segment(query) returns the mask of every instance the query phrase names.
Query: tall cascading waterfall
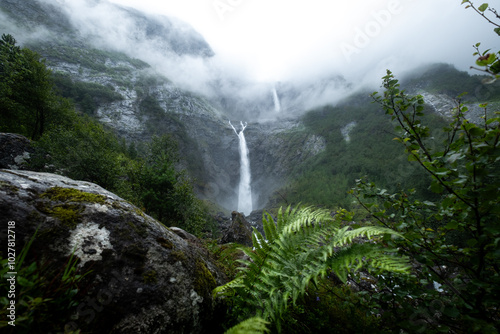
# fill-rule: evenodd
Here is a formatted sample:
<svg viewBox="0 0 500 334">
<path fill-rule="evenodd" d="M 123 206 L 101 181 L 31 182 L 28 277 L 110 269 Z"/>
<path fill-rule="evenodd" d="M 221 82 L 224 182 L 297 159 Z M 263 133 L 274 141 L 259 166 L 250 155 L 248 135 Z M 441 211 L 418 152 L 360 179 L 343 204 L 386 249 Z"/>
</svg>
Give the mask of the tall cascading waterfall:
<svg viewBox="0 0 500 334">
<path fill-rule="evenodd" d="M 277 93 L 276 88 L 277 87 L 273 86 L 273 95 L 275 110 L 276 112 L 280 112 L 281 110 L 281 106 L 279 98 Z"/>
<path fill-rule="evenodd" d="M 252 202 L 251 179 L 249 153 L 244 134 L 244 131 L 247 126 L 247 123 L 240 122 L 242 128 L 240 132 L 237 131 L 230 121 L 229 123 L 238 137 L 239 139 L 240 167 L 240 179 L 238 197 L 238 212 L 242 212 L 246 215 L 249 215 L 252 211 Z"/>
</svg>

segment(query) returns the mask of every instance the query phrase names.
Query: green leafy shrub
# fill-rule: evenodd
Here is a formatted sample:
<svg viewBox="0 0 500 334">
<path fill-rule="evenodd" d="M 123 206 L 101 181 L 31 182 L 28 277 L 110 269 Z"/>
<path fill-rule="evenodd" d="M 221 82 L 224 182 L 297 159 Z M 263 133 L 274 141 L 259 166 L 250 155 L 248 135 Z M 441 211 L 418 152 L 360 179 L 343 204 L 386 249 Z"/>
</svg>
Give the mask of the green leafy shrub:
<svg viewBox="0 0 500 334">
<path fill-rule="evenodd" d="M 121 149 L 118 141 L 113 134 L 96 121 L 84 116 L 73 115 L 67 118 L 66 122 L 62 121 L 59 126 L 46 133 L 35 144 L 37 151 L 32 163 L 35 169 L 58 173 L 79 180 L 83 180 L 96 183 L 112 191 L 118 188 L 118 183 L 120 174 L 119 157 Z"/>
<path fill-rule="evenodd" d="M 423 96 L 410 96 L 399 88 L 399 84 L 390 71 L 384 78 L 384 96 L 374 95 L 375 101 L 379 103 L 397 124 L 399 135 L 397 139 L 403 145 L 410 161 L 417 164 L 433 178 L 429 188 L 440 196 L 435 200 L 422 201 L 413 198 L 413 190 L 394 193 L 379 188 L 360 179 L 352 193 L 372 216 L 372 221 L 381 226 L 394 229 L 403 235 L 403 239 L 384 239 L 386 246 L 398 248 L 400 253 L 411 258 L 414 265 L 412 275 L 404 277 L 390 276 L 380 282 L 382 292 L 374 294 L 369 298 L 383 309 L 392 311 L 386 313 L 386 324 L 392 328 L 398 327 L 413 332 L 470 332 L 497 333 L 499 328 L 498 298 L 500 294 L 500 192 L 499 146 L 500 140 L 500 118 L 497 111 L 492 118 L 485 104 L 482 124 L 473 124 L 467 120 L 467 107 L 459 103 L 448 126 L 443 129 L 446 138 L 441 146 L 433 146 L 429 129 L 422 120 L 424 105 Z"/>
</svg>

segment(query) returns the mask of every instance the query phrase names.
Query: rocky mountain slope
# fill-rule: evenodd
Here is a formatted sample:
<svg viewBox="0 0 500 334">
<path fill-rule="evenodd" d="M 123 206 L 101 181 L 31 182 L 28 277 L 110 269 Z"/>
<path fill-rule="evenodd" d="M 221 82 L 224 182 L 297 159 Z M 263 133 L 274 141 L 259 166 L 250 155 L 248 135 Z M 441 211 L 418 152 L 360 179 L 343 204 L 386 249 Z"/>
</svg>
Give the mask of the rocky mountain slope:
<svg viewBox="0 0 500 334">
<path fill-rule="evenodd" d="M 41 54 L 55 74 L 74 83 L 81 82 L 94 85 L 96 89 L 113 91 L 113 98 L 103 101 L 96 96 L 90 96 L 96 106 L 94 116 L 112 128 L 129 142 L 149 139 L 152 135 L 170 133 L 178 139 L 185 163 L 196 181 L 199 194 L 230 209 L 236 209 L 235 195 L 239 177 L 238 170 L 238 140 L 228 123 L 229 117 L 220 102 L 221 98 L 207 97 L 189 90 L 166 77 L 147 63 L 132 57 L 134 53 L 130 49 L 148 49 L 154 46 L 153 54 L 165 53 L 170 57 L 188 56 L 202 60 L 207 59 L 214 54 L 201 36 L 190 27 L 176 19 L 147 15 L 128 8 L 113 5 L 104 1 L 86 2 L 90 9 L 106 5 L 113 17 L 120 16 L 132 34 L 123 42 L 126 47 L 103 47 L 106 38 L 84 25 L 82 20 L 86 17 L 76 18 L 66 1 L 59 1 L 57 5 L 49 1 L 33 0 L 28 1 L 2 0 L 0 6 L 2 16 L 6 18 L 0 26 L 3 32 L 13 34 L 28 46 Z M 283 162 L 274 163 L 272 150 L 277 149 L 273 139 L 276 133 L 294 126 L 288 122 L 286 126 L 271 126 L 263 127 L 256 124 L 249 127 L 260 141 L 249 139 L 253 173 L 259 176 L 263 184 L 271 184 L 269 177 L 284 177 Z M 256 206 L 262 206 L 269 191 L 264 191 L 264 195 L 257 201 Z M 260 136 L 260 131 L 265 131 L 265 137 Z M 266 166 L 261 165 L 260 161 L 266 161 Z M 105 33 L 114 34 L 112 30 Z"/>
<path fill-rule="evenodd" d="M 250 153 L 254 208 L 263 208 L 274 191 L 285 184 L 292 170 L 322 154 L 328 145 L 337 145 L 326 140 L 325 136 L 304 125 L 302 116 L 309 108 L 337 101 L 350 94 L 352 87 L 344 78 L 335 76 L 307 83 L 297 84 L 286 83 L 262 84 L 229 79 L 210 63 L 214 53 L 203 37 L 187 24 L 176 19 L 146 14 L 102 0 L 55 1 L 47 0 L 0 0 L 0 32 L 12 34 L 23 44 L 40 53 L 56 76 L 56 83 L 65 96 L 75 100 L 77 108 L 92 115 L 113 129 L 129 143 L 147 140 L 153 135 L 172 134 L 178 141 L 184 164 L 194 179 L 198 196 L 217 203 L 228 210 L 236 210 L 239 175 L 238 139 L 229 124 L 230 119 L 234 124 L 241 120 L 250 123 L 245 133 Z M 441 115 L 450 111 L 453 102 L 451 94 L 433 91 L 426 87 L 411 83 Z M 346 120 L 339 130 L 344 141 L 351 140 L 350 132 L 356 129 L 356 118 Z M 273 88 L 280 102 L 278 109 L 274 100 Z M 475 110 L 476 119 L 481 110 Z"/>
</svg>

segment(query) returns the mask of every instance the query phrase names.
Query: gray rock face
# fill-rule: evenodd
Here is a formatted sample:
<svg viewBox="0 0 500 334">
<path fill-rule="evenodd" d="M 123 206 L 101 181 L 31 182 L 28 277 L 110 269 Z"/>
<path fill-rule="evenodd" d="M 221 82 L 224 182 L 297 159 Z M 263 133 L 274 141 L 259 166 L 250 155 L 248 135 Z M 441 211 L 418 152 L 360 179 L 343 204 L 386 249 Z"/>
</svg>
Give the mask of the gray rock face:
<svg viewBox="0 0 500 334">
<path fill-rule="evenodd" d="M 238 212 L 234 211 L 232 213 L 232 221 L 230 226 L 224 231 L 223 230 L 223 235 L 220 241 L 221 244 L 232 243 L 236 243 L 251 247 L 252 245 L 252 231 L 251 226 L 246 220 L 243 214 Z"/>
<path fill-rule="evenodd" d="M 211 295 L 211 289 L 224 282 L 224 276 L 206 256 L 204 251 L 193 243 L 183 239 L 129 203 L 95 184 L 72 180 L 58 175 L 24 171 L 0 170 L 0 211 L 5 221 L 16 221 L 16 248 L 21 249 L 38 228 L 37 236 L 32 246 L 39 260 L 63 267 L 72 251 L 80 259 L 79 267 L 82 272 L 92 270 L 81 283 L 84 296 L 78 295 L 72 321 L 67 324 L 68 328 L 80 329 L 84 332 L 101 333 L 218 333 L 217 307 Z M 3 228 L 0 242 L 4 245 L 7 237 Z"/>
<path fill-rule="evenodd" d="M 29 139 L 21 135 L 9 133 L 0 133 L 0 168 L 13 169 L 24 169 L 26 162 L 30 159 L 30 155 L 34 152 Z"/>
</svg>

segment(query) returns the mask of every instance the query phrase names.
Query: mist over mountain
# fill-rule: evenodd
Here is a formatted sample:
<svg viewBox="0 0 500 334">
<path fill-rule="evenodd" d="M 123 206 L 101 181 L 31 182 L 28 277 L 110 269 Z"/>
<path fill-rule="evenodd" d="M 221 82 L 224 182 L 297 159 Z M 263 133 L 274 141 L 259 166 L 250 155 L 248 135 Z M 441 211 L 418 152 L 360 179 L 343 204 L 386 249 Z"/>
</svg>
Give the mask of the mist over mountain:
<svg viewBox="0 0 500 334">
<path fill-rule="evenodd" d="M 214 201 L 229 210 L 236 209 L 239 177 L 238 138 L 228 123 L 249 122 L 245 134 L 249 150 L 254 208 L 264 208 L 275 191 L 288 184 L 291 179 L 299 180 L 323 160 L 333 147 L 344 146 L 348 138 L 354 141 L 365 114 L 357 112 L 361 109 L 369 111 L 366 86 L 359 82 L 350 82 L 341 75 L 326 71 L 315 76 L 302 76 L 299 80 L 278 82 L 255 81 L 244 75 L 244 71 L 222 61 L 203 37 L 189 25 L 176 18 L 150 14 L 103 0 L 0 0 L 0 32 L 12 35 L 22 44 L 40 53 L 54 73 L 57 86 L 62 95 L 72 99 L 79 110 L 94 117 L 111 128 L 129 143 L 144 141 L 155 135 L 169 133 L 177 139 L 183 157 L 182 162 L 195 181 L 198 196 Z M 442 87 L 450 87 L 456 75 L 469 80 L 469 74 L 456 71 L 453 67 L 437 66 L 441 70 L 417 71 L 421 78 L 417 80 L 414 73 L 408 72 L 409 84 L 417 92 L 425 91 L 426 97 L 439 110 L 451 109 L 454 98 L 462 87 L 436 89 L 434 74 L 441 73 L 443 80 Z M 341 116 L 328 119 L 330 130 L 314 127 L 307 121 L 311 110 L 325 110 L 336 108 L 332 113 L 344 110 Z M 471 78 L 474 94 L 493 96 L 492 88 L 481 84 L 479 79 Z M 337 135 L 330 137 L 333 130 Z"/>
</svg>

